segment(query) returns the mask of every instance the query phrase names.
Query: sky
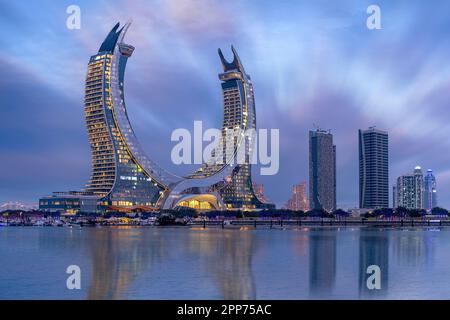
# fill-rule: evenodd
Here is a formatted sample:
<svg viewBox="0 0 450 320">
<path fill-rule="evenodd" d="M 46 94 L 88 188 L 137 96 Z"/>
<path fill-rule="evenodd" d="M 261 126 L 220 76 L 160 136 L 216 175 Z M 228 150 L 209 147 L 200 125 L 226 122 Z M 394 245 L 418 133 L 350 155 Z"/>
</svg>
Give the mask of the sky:
<svg viewBox="0 0 450 320">
<path fill-rule="evenodd" d="M 12 1 L 0 0 L 0 71 L 0 202 L 11 201 L 34 203 L 41 197 L 55 191 L 80 190 L 90 176 L 90 156 L 83 109 L 84 85 L 89 57 L 97 52 L 102 41 L 116 22 L 134 21 L 125 39 L 137 48 L 127 64 L 125 91 L 127 110 L 137 136 L 146 152 L 163 167 L 177 174 L 186 174 L 191 168 L 171 163 L 170 152 L 175 143 L 170 140 L 171 132 L 178 128 L 192 129 L 194 120 L 202 120 L 205 127 L 220 127 L 223 115 L 221 89 L 217 75 L 222 71 L 216 48 L 222 48 L 226 57 L 231 58 L 230 45 L 235 46 L 254 86 L 258 128 L 280 129 L 280 165 L 278 175 L 261 176 L 257 167 L 253 172 L 254 181 L 265 185 L 265 195 L 280 207 L 289 199 L 293 185 L 308 180 L 308 131 L 317 127 L 331 130 L 337 149 L 337 207 L 349 208 L 358 206 L 358 130 L 373 126 L 389 132 L 390 186 L 399 175 L 412 172 L 415 166 L 433 169 L 437 179 L 438 205 L 450 208 L 450 138 L 450 65 L 448 57 L 450 52 L 450 1 L 378 1 L 291 1 L 231 0 L 111 1 Z M 377 4 L 381 10 L 381 30 L 369 30 L 366 25 L 367 6 Z M 67 7 L 74 4 L 81 8 L 81 29 L 70 30 L 66 27 Z"/>
</svg>

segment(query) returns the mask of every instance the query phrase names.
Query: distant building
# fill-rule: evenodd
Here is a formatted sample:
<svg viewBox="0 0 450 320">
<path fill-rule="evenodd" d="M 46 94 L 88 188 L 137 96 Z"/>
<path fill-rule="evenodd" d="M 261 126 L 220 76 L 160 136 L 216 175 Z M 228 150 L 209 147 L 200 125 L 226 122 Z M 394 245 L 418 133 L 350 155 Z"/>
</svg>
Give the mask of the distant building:
<svg viewBox="0 0 450 320">
<path fill-rule="evenodd" d="M 328 211 L 332 211 L 336 209 L 336 147 L 333 143 L 333 135 L 328 131 L 317 129 L 317 130 L 309 132 L 309 187 L 310 209 L 324 209 Z"/>
<path fill-rule="evenodd" d="M 253 182 L 253 189 L 254 193 L 258 200 L 259 200 L 264 203 L 270 203 L 270 201 L 266 195 L 265 196 L 264 188 L 264 184 L 258 184 Z"/>
<path fill-rule="evenodd" d="M 397 186 L 395 185 L 393 186 L 392 199 L 392 208 L 396 208 L 397 204 Z"/>
<path fill-rule="evenodd" d="M 433 172 L 430 168 L 429 170 L 428 168 L 426 176 L 424 178 L 423 204 L 423 208 L 429 211 L 433 208 L 437 206 L 437 200 L 436 179 L 434 175 L 433 176 Z"/>
<path fill-rule="evenodd" d="M 357 208 L 350 208 L 352 209 L 348 209 L 348 211 L 352 217 L 360 217 L 366 214 L 371 212 L 372 210 L 373 209 Z"/>
<path fill-rule="evenodd" d="M 310 207 L 309 201 L 307 197 L 307 191 L 306 182 L 301 182 L 301 183 L 293 186 L 291 198 L 288 201 L 284 207 L 285 208 L 291 210 L 296 210 L 308 211 Z"/>
<path fill-rule="evenodd" d="M 44 211 L 51 212 L 58 212 L 71 214 L 75 214 L 81 212 L 97 212 L 99 209 L 97 205 L 97 196 L 94 194 L 89 192 L 75 191 L 69 192 L 55 192 L 50 196 L 42 197 L 39 201 L 39 209 Z"/>
<path fill-rule="evenodd" d="M 412 174 L 404 175 L 397 178 L 396 193 L 395 198 L 396 202 L 394 207 L 404 207 L 410 209 L 423 209 L 423 192 L 424 180 L 422 171 L 420 166 L 417 166 Z"/>
<path fill-rule="evenodd" d="M 15 202 L 9 201 L 11 202 L 2 203 L 4 204 L 0 205 L 0 213 L 1 211 L 10 210 L 25 210 L 25 211 L 37 209 L 37 205 L 33 204 L 26 204 L 19 202 Z"/>
<path fill-rule="evenodd" d="M 388 156 L 388 133 L 371 127 L 367 130 L 359 130 L 359 204 L 360 208 L 385 208 L 389 207 L 389 179 Z"/>
</svg>

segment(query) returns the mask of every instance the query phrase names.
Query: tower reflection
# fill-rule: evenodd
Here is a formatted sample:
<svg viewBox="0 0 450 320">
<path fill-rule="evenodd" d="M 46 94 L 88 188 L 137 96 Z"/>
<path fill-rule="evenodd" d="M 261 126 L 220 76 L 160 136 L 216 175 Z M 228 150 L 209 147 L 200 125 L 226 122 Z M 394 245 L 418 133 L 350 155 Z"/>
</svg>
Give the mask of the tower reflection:
<svg viewBox="0 0 450 320">
<path fill-rule="evenodd" d="M 223 230 L 223 232 L 217 232 L 217 230 L 192 230 L 189 239 L 189 247 L 192 254 L 198 255 L 205 270 L 213 279 L 221 295 L 220 299 L 233 300 L 238 300 L 256 299 L 256 291 L 254 279 L 252 271 L 252 260 L 255 250 L 254 232 L 242 230 Z"/>
<path fill-rule="evenodd" d="M 90 243 L 89 249 L 92 259 L 92 278 L 90 282 L 87 295 L 87 299 L 117 299 L 124 298 L 124 293 L 132 282 L 146 269 L 159 262 L 164 258 L 165 246 L 164 241 L 156 241 L 162 237 L 158 237 L 159 229 L 143 229 L 127 227 L 122 227 L 112 228 L 107 228 L 97 229 L 90 233 Z"/>
<path fill-rule="evenodd" d="M 331 294 L 335 286 L 336 266 L 336 229 L 324 230 L 317 230 L 311 229 L 312 233 L 309 237 L 309 279 L 310 295 L 314 297 L 326 297 Z"/>
<path fill-rule="evenodd" d="M 360 228 L 359 247 L 359 296 L 365 298 L 381 296 L 386 295 L 388 288 L 389 254 L 389 238 L 385 230 L 383 233 L 378 230 L 372 230 L 369 228 Z M 367 268 L 372 265 L 376 265 L 379 266 L 381 274 L 381 289 L 369 289 L 367 285 L 367 279 L 370 277 L 372 273 L 367 274 Z"/>
<path fill-rule="evenodd" d="M 440 229 L 431 229 L 415 228 L 417 229 L 412 228 L 395 235 L 393 243 L 393 256 L 397 265 L 404 267 L 417 267 L 432 266 L 434 254 L 434 236 L 436 232 L 440 232 Z"/>
</svg>

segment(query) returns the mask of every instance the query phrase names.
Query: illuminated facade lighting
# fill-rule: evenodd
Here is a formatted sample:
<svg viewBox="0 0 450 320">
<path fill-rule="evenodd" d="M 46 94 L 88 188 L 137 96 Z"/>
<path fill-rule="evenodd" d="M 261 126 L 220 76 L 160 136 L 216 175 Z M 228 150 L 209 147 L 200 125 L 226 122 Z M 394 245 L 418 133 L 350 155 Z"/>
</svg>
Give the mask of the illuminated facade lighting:
<svg viewBox="0 0 450 320">
<path fill-rule="evenodd" d="M 250 158 L 253 140 L 243 134 L 246 130 L 256 128 L 255 107 L 251 79 L 245 72 L 237 53 L 233 47 L 233 63 L 226 62 L 219 48 L 219 54 L 224 70 L 219 76 L 222 83 L 224 116 L 222 130 L 223 136 L 230 129 L 237 133 L 233 148 L 226 148 L 223 140 L 217 148 L 222 148 L 225 162 L 218 164 L 205 164 L 198 170 L 189 176 L 181 177 L 172 174 L 161 168 L 147 156 L 136 138 L 127 114 L 124 93 L 124 78 L 127 61 L 133 55 L 134 47 L 124 42 L 124 38 L 131 23 L 126 23 L 121 29 L 118 22 L 109 33 L 101 45 L 97 53 L 90 58 L 86 77 L 84 111 L 91 152 L 91 176 L 83 192 L 97 198 L 98 209 L 102 211 L 109 208 L 129 208 L 146 206 L 151 209 L 169 209 L 178 206 L 194 207 L 201 210 L 216 209 L 265 208 L 275 206 L 259 201 L 252 187 Z M 237 153 L 243 150 L 245 155 L 245 163 L 237 164 L 235 160 Z M 206 202 L 195 197 L 206 195 L 210 199 Z"/>
</svg>

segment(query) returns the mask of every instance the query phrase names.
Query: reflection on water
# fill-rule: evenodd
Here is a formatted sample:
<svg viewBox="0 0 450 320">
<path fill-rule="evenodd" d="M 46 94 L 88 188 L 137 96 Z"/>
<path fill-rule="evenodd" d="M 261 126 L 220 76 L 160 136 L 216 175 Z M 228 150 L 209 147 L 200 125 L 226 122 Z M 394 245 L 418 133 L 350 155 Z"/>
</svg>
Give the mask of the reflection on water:
<svg viewBox="0 0 450 320">
<path fill-rule="evenodd" d="M 0 299 L 45 299 L 49 298 L 76 299 L 158 299 L 313 299 L 335 298 L 342 299 L 425 298 L 450 299 L 450 280 L 446 276 L 450 262 L 450 228 L 402 228 L 396 229 L 323 227 L 275 230 L 249 228 L 245 230 L 212 228 L 203 229 L 187 228 L 108 228 L 73 229 L 57 228 L 0 228 L 0 253 L 2 269 L 0 276 Z M 66 290 L 65 283 L 67 276 L 65 270 L 69 264 L 78 264 L 82 270 L 82 290 Z M 371 265 L 378 265 L 381 271 L 381 290 L 367 289 L 367 268 Z"/>
<path fill-rule="evenodd" d="M 182 235 L 171 234 L 180 241 L 167 241 L 165 234 L 165 229 L 151 228 L 142 233 L 143 229 L 133 228 L 118 230 L 114 228 L 101 228 L 93 234 L 88 247 L 92 263 L 92 276 L 87 295 L 87 299 L 115 299 L 124 298 L 123 294 L 142 272 L 151 272 L 151 266 L 162 262 L 170 253 L 175 252 L 181 247 L 187 250 L 181 254 L 188 254 L 197 258 L 204 274 L 209 274 L 214 280 L 222 299 L 256 299 L 255 286 L 251 266 L 251 261 L 254 249 L 252 233 L 248 232 L 236 232 L 232 230 L 225 230 L 220 233 L 191 229 L 186 239 L 183 229 L 171 230 Z M 181 259 L 179 269 L 183 268 Z"/>
<path fill-rule="evenodd" d="M 332 291 L 335 285 L 336 267 L 336 229 L 329 230 L 322 230 L 320 231 L 316 230 L 309 238 L 309 279 L 310 293 L 313 298 L 317 298 L 319 296 Z"/>
<path fill-rule="evenodd" d="M 224 230 L 223 232 L 217 233 L 208 231 L 204 232 L 191 232 L 189 239 L 189 246 L 190 254 L 199 256 L 202 269 L 213 277 L 218 288 L 221 294 L 221 299 L 229 299 L 233 300 L 240 299 L 256 299 L 256 292 L 254 280 L 252 272 L 252 258 L 255 250 L 253 233 L 244 231 Z"/>
<path fill-rule="evenodd" d="M 88 248 L 92 263 L 92 277 L 89 287 L 87 297 L 89 299 L 112 299 L 127 298 L 122 296 L 123 291 L 138 277 L 140 273 L 151 270 L 151 266 L 163 259 L 165 251 L 164 242 L 158 241 L 158 229 L 153 229 L 148 232 L 142 232 L 142 229 L 127 227 L 121 227 L 117 228 L 103 228 L 97 229 L 90 241 Z"/>
<path fill-rule="evenodd" d="M 430 266 L 432 263 L 434 247 L 433 243 L 435 238 L 435 233 L 439 232 L 439 228 L 435 230 L 431 229 L 412 228 L 410 229 L 406 229 L 394 240 L 393 246 L 394 256 L 399 265 L 410 267 L 415 267 Z"/>
<path fill-rule="evenodd" d="M 387 292 L 388 288 L 389 254 L 389 239 L 386 233 L 381 231 L 370 229 L 372 228 L 364 228 L 360 230 L 359 243 L 359 293 L 362 298 L 369 298 L 372 296 L 382 296 Z M 367 279 L 372 273 L 367 274 L 367 268 L 372 265 L 375 265 L 379 267 L 381 272 L 381 289 L 377 290 L 370 290 L 367 286 Z"/>
</svg>

